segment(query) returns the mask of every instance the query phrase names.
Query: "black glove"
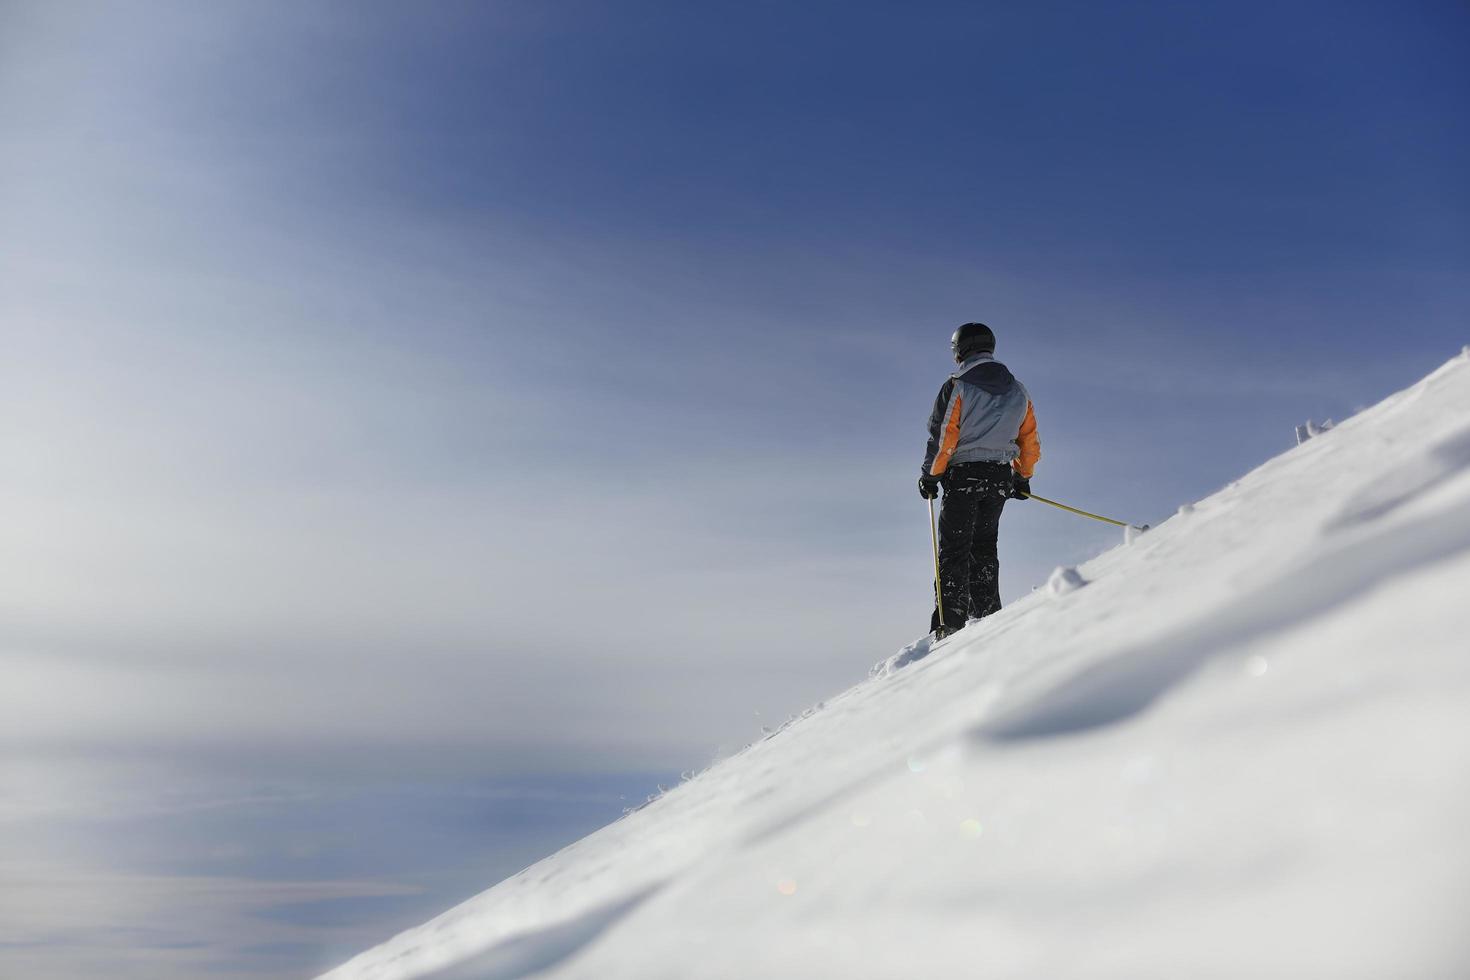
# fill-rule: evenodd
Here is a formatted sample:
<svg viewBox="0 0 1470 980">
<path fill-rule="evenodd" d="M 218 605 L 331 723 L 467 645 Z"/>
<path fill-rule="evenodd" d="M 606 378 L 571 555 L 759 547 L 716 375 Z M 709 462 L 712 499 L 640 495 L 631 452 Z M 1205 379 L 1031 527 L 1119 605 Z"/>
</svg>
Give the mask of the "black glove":
<svg viewBox="0 0 1470 980">
<path fill-rule="evenodd" d="M 1031 490 L 1028 477 L 1022 477 L 1017 473 L 1013 475 L 1011 492 L 1009 494 L 1009 498 L 1014 499 L 1026 499 L 1030 496 Z"/>
<path fill-rule="evenodd" d="M 939 477 L 926 474 L 919 477 L 918 486 L 921 497 L 927 500 L 931 500 L 938 496 L 940 481 Z"/>
</svg>

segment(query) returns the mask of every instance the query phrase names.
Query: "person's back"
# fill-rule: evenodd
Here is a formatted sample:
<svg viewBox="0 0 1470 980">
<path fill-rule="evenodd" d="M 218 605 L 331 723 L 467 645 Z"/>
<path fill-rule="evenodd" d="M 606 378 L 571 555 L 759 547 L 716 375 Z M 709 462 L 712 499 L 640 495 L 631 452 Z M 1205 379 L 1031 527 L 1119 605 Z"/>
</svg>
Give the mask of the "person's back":
<svg viewBox="0 0 1470 980">
<path fill-rule="evenodd" d="M 1040 455 L 1034 410 L 1028 390 L 994 357 L 995 337 L 984 323 L 963 324 L 952 336 L 952 350 L 960 368 L 942 385 L 929 421 L 929 438 L 919 483 L 920 495 L 932 500 L 942 485 L 944 496 L 939 526 L 938 576 L 941 584 L 930 629 L 941 637 L 963 626 L 968 618 L 980 618 L 999 610 L 997 539 L 999 517 L 1007 498 L 1024 499 L 1029 493 L 1029 481 Z"/>
</svg>

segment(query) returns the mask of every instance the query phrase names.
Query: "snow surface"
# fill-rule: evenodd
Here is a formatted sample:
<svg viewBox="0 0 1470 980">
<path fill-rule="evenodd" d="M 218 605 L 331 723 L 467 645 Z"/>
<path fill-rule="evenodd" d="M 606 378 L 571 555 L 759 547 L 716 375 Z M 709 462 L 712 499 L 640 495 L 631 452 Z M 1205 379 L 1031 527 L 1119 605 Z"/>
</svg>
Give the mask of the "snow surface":
<svg viewBox="0 0 1470 980">
<path fill-rule="evenodd" d="M 330 971 L 331 979 L 662 978 L 1442 978 L 1470 976 L 1470 400 L 1470 349 L 1418 384 L 1295 448 L 1138 538 L 1081 566 L 929 652 L 924 639 L 879 666 L 873 677 L 638 810 L 442 915 Z"/>
</svg>

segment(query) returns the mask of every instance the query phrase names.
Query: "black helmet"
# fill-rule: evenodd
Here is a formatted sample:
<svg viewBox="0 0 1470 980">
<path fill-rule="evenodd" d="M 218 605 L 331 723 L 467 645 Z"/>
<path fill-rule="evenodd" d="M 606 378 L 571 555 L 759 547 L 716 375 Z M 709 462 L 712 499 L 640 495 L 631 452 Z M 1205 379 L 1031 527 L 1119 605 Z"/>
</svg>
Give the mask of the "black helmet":
<svg viewBox="0 0 1470 980">
<path fill-rule="evenodd" d="M 991 329 L 983 323 L 972 322 L 961 325 L 952 335 L 952 348 L 956 362 L 962 362 L 978 353 L 993 353 L 995 349 L 995 337 Z"/>
</svg>

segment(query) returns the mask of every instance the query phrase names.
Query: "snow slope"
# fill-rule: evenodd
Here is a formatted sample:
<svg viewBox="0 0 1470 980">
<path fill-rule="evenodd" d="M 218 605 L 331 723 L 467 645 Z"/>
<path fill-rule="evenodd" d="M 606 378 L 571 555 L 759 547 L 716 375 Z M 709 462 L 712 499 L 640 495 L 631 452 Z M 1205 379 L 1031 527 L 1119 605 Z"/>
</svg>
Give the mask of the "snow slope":
<svg viewBox="0 0 1470 980">
<path fill-rule="evenodd" d="M 900 670 L 890 660 L 873 677 L 655 801 L 429 922 L 364 953 L 326 975 L 334 979 L 667 978 L 1442 978 L 1470 976 L 1470 435 L 1470 348 L 1420 383 L 1283 455 L 1133 541 L 1080 566 L 1062 587 L 1040 589 Z"/>
</svg>

